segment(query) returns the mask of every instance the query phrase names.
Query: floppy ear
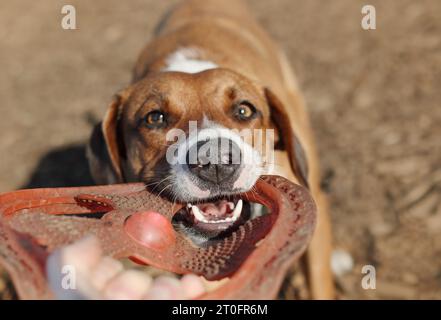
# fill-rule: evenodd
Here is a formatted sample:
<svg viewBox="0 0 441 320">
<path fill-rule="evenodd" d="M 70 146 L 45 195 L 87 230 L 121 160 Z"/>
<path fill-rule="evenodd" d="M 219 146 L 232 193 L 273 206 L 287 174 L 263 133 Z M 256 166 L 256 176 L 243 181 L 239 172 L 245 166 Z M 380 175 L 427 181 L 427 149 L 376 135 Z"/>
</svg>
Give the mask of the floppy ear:
<svg viewBox="0 0 441 320">
<path fill-rule="evenodd" d="M 122 106 L 124 102 L 124 98 L 121 94 L 117 94 L 113 99 L 112 103 L 110 104 L 102 122 L 99 123 L 95 126 L 90 139 L 87 153 L 89 160 L 89 164 L 92 175 L 96 182 L 101 184 L 116 183 L 124 182 L 124 178 L 122 170 L 122 162 L 126 155 L 121 128 L 121 123 L 120 118 Z"/>
<path fill-rule="evenodd" d="M 275 149 L 286 150 L 289 157 L 291 167 L 295 175 L 299 180 L 300 183 L 306 187 L 308 187 L 308 165 L 306 156 L 303 148 L 292 128 L 288 114 L 286 112 L 285 107 L 279 99 L 266 87 L 264 91 L 270 110 L 271 119 L 278 132 L 276 135 L 278 139 L 275 144 Z"/>
</svg>

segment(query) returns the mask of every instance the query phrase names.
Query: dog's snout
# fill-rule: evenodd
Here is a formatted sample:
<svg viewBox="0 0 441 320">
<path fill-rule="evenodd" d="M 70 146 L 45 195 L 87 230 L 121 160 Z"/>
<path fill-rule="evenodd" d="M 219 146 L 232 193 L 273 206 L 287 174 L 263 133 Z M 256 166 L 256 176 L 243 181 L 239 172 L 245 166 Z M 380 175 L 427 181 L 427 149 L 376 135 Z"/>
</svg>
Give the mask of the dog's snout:
<svg viewBox="0 0 441 320">
<path fill-rule="evenodd" d="M 198 141 L 194 146 L 190 147 L 187 156 L 187 164 L 190 171 L 201 179 L 215 183 L 221 183 L 234 175 L 240 166 L 241 151 L 236 143 L 229 139 L 221 138 L 217 138 L 217 139 L 205 141 Z"/>
</svg>

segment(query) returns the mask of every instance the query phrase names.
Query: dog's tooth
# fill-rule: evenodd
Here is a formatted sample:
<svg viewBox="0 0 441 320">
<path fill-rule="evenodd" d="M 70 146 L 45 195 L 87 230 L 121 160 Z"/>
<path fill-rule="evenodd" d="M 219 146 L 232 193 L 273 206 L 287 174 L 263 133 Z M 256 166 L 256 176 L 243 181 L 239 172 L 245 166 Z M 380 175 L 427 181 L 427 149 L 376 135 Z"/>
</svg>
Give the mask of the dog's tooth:
<svg viewBox="0 0 441 320">
<path fill-rule="evenodd" d="M 240 215 L 242 210 L 243 204 L 242 200 L 239 200 L 236 205 L 229 204 L 230 208 L 234 206 L 234 210 L 232 213 L 230 217 L 226 217 L 225 219 L 217 220 L 209 220 L 205 217 L 201 211 L 196 205 L 191 205 L 189 202 L 187 205 L 188 208 L 190 208 L 192 213 L 196 220 L 205 223 L 213 224 L 218 223 L 235 222 Z"/>
<path fill-rule="evenodd" d="M 197 206 L 193 206 L 192 205 L 191 210 L 194 216 L 197 220 L 205 222 L 207 221 Z"/>
<path fill-rule="evenodd" d="M 240 215 L 242 210 L 243 204 L 243 202 L 241 198 L 237 203 L 233 212 L 231 219 L 231 221 L 236 221 Z"/>
<path fill-rule="evenodd" d="M 232 210 L 235 208 L 235 204 L 231 202 L 229 204 L 228 202 L 229 209 Z"/>
</svg>

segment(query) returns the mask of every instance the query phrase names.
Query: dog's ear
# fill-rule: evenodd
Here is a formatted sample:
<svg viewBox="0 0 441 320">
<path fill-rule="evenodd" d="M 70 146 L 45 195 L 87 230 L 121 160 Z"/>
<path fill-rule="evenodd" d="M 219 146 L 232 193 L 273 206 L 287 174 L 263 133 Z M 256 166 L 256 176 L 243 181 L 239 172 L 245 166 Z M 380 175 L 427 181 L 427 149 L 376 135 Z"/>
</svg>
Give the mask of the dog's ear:
<svg viewBox="0 0 441 320">
<path fill-rule="evenodd" d="M 264 91 L 266 99 L 270 109 L 271 120 L 277 131 L 275 135 L 276 139 L 275 144 L 275 149 L 284 150 L 287 152 L 289 157 L 291 168 L 301 184 L 308 187 L 308 165 L 306 156 L 304 150 L 291 125 L 289 117 L 284 106 L 274 93 L 265 87 Z"/>
<path fill-rule="evenodd" d="M 124 92 L 115 95 L 105 114 L 103 121 L 95 126 L 89 142 L 89 146 L 87 151 L 91 173 L 96 182 L 101 184 L 116 183 L 124 182 L 124 175 L 122 169 L 122 161 L 126 158 L 126 153 L 123 138 L 120 117 L 121 119 L 121 111 L 128 94 Z"/>
</svg>

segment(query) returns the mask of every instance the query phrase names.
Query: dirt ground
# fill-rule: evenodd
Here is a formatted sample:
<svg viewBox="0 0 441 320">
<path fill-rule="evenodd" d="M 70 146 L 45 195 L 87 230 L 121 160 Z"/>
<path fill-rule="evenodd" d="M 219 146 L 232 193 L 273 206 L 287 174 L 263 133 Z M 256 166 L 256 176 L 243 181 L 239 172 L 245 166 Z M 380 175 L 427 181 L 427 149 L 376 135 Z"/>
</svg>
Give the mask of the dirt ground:
<svg viewBox="0 0 441 320">
<path fill-rule="evenodd" d="M 360 26 L 362 1 L 288 0 L 248 1 L 253 12 L 268 31 L 286 51 L 295 69 L 308 104 L 322 161 L 323 185 L 331 200 L 335 247 L 347 251 L 354 260 L 353 270 L 337 279 L 340 298 L 371 299 L 441 298 L 441 1 L 435 0 L 369 0 L 377 9 L 377 30 L 364 31 Z M 62 3 L 56 0 L 32 1 L 2 1 L 0 8 L 0 111 L 0 193 L 25 187 L 88 185 L 92 183 L 84 156 L 84 145 L 94 121 L 102 116 L 112 95 L 130 81 L 131 67 L 160 17 L 173 1 L 136 0 L 124 1 L 103 1 L 71 0 L 65 2 L 76 6 L 78 30 L 64 30 L 60 27 Z M 369 264 L 376 266 L 376 290 L 363 290 L 361 267 Z M 0 290 L 5 298 L 11 298 L 7 277 L 0 279 Z"/>
</svg>

